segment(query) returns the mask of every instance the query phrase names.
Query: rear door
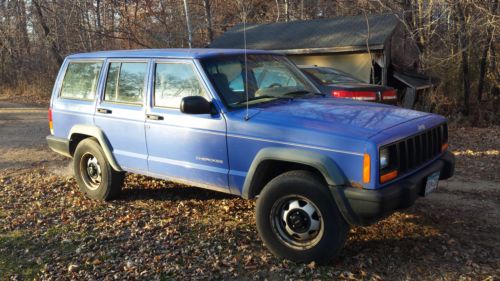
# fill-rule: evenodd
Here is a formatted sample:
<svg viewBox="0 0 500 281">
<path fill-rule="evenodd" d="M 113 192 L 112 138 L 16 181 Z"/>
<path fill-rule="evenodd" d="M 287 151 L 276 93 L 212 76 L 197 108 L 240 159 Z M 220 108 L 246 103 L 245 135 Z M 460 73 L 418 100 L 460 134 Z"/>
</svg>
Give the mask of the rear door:
<svg viewBox="0 0 500 281">
<path fill-rule="evenodd" d="M 145 106 L 147 87 L 147 77 L 149 60 L 115 59 L 106 61 L 106 79 L 97 105 L 94 119 L 97 126 L 101 128 L 111 144 L 113 153 L 118 163 L 124 170 L 142 173 L 147 172 L 147 152 L 145 136 Z"/>
<path fill-rule="evenodd" d="M 55 136 L 68 139 L 70 130 L 75 124 L 92 125 L 95 106 L 95 99 L 97 87 L 101 71 L 104 61 L 103 59 L 70 59 L 65 62 L 61 71 L 62 73 L 56 82 L 56 87 L 53 94 L 51 106 L 54 132 L 52 132 Z"/>
<path fill-rule="evenodd" d="M 190 60 L 156 60 L 152 66 L 151 92 L 146 121 L 146 134 L 149 157 L 149 170 L 151 174 L 182 181 L 192 182 L 199 186 L 224 191 L 228 190 L 228 163 L 226 141 L 226 124 L 224 118 L 217 110 L 212 114 L 184 114 L 179 110 L 182 97 L 200 95 L 211 101 L 210 96 L 206 86 L 200 76 L 194 63 Z"/>
</svg>

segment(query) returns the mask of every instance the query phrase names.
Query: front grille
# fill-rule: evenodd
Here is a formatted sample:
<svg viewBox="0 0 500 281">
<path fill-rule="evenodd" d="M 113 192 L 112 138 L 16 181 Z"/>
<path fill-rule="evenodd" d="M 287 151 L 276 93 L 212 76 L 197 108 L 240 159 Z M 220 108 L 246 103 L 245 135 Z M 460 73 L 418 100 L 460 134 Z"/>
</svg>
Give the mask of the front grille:
<svg viewBox="0 0 500 281">
<path fill-rule="evenodd" d="M 399 173 L 400 175 L 416 168 L 427 162 L 441 153 L 442 145 L 448 141 L 448 131 L 447 124 L 444 123 L 429 129 L 418 134 L 385 146 L 389 148 L 392 151 L 396 151 L 396 167 L 398 167 Z"/>
</svg>

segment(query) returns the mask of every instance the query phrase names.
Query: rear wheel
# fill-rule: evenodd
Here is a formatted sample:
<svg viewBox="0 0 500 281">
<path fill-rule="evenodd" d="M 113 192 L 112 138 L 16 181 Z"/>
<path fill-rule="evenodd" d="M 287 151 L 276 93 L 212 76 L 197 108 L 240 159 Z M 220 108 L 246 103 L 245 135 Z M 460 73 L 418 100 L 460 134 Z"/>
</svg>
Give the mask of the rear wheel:
<svg viewBox="0 0 500 281">
<path fill-rule="evenodd" d="M 306 262 L 315 261 L 323 264 L 328 262 L 336 256 L 343 246 L 346 240 L 349 227 L 337 207 L 326 185 L 313 174 L 307 171 L 292 171 L 283 174 L 270 181 L 264 188 L 257 201 L 256 212 L 257 227 L 264 244 L 277 256 L 298 262 Z"/>
<path fill-rule="evenodd" d="M 76 148 L 73 159 L 73 166 L 75 177 L 81 191 L 85 193 L 89 198 L 100 200 L 108 200 L 117 196 L 121 190 L 124 178 L 124 173 L 115 171 L 109 164 L 98 142 L 94 138 L 89 138 L 81 141 Z"/>
</svg>

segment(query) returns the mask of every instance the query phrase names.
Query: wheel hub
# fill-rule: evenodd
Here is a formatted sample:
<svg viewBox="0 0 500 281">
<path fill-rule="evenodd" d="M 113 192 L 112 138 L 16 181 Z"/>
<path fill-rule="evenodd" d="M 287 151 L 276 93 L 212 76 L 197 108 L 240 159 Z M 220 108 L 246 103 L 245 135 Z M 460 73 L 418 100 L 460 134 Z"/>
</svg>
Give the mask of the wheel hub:
<svg viewBox="0 0 500 281">
<path fill-rule="evenodd" d="M 289 211 L 286 217 L 286 221 L 287 225 L 291 228 L 292 231 L 300 233 L 303 233 L 309 230 L 311 222 L 311 218 L 309 216 L 304 210 L 300 209 L 294 209 L 290 211 Z"/>
<path fill-rule="evenodd" d="M 94 190 L 98 188 L 101 182 L 101 168 L 98 161 L 96 157 L 89 153 L 86 153 L 82 158 L 80 168 L 81 166 L 81 171 L 83 175 L 83 179 L 89 189 Z"/>
<path fill-rule="evenodd" d="M 87 171 L 90 177 L 94 179 L 96 179 L 98 175 L 98 170 L 97 165 L 93 164 L 95 163 L 90 163 L 88 166 Z"/>
<path fill-rule="evenodd" d="M 305 198 L 297 196 L 289 196 L 277 201 L 272 211 L 274 217 L 273 222 L 275 230 L 278 235 L 284 242 L 293 246 L 294 247 L 306 248 L 310 247 L 319 241 L 323 232 L 322 228 L 323 220 L 320 212 L 316 206 L 312 202 Z"/>
</svg>

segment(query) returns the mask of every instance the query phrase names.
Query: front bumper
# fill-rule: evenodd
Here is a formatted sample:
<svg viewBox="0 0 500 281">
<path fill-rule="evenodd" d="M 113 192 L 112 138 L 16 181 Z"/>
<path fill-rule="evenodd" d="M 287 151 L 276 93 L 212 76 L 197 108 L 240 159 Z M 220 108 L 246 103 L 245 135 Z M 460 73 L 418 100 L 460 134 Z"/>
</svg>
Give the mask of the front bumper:
<svg viewBox="0 0 500 281">
<path fill-rule="evenodd" d="M 407 177 L 391 184 L 383 188 L 375 190 L 361 189 L 350 187 L 331 187 L 331 190 L 337 204 L 344 217 L 350 224 L 357 225 L 369 225 L 391 214 L 395 211 L 399 209 L 407 208 L 413 205 L 418 196 L 423 196 L 427 177 L 436 171 L 440 171 L 440 179 L 446 179 L 452 177 L 454 173 L 455 159 L 454 155 L 449 152 L 445 152 L 441 157 L 422 169 Z"/>
</svg>

